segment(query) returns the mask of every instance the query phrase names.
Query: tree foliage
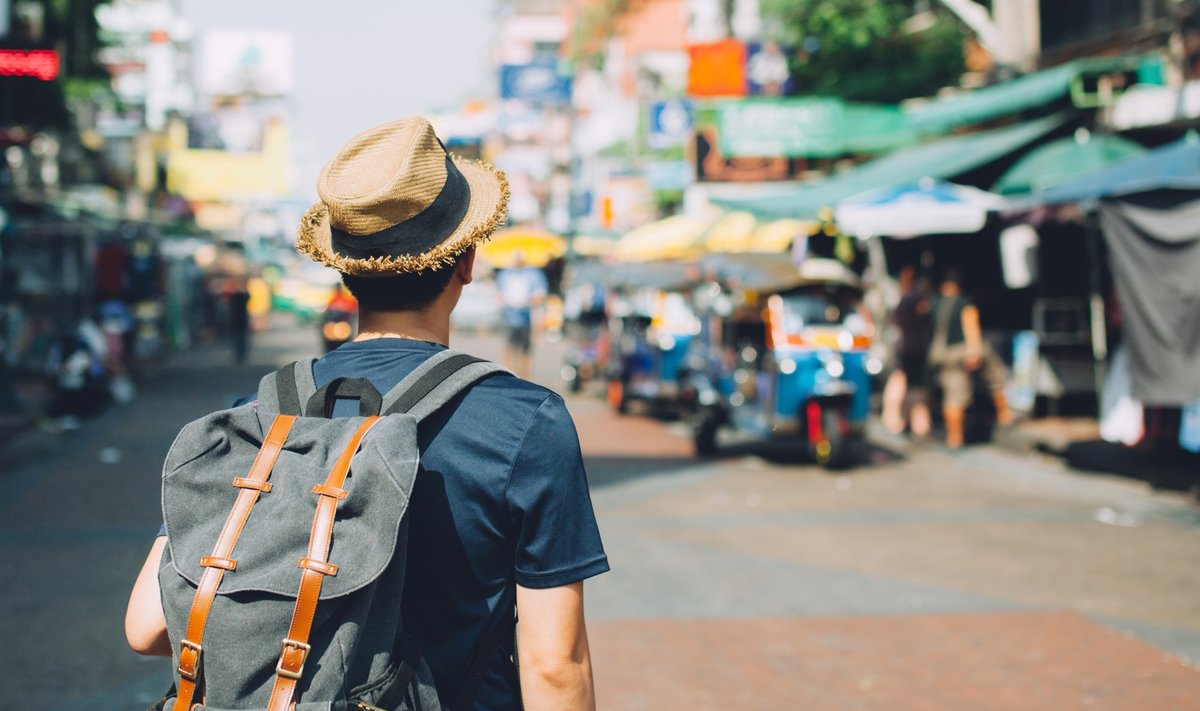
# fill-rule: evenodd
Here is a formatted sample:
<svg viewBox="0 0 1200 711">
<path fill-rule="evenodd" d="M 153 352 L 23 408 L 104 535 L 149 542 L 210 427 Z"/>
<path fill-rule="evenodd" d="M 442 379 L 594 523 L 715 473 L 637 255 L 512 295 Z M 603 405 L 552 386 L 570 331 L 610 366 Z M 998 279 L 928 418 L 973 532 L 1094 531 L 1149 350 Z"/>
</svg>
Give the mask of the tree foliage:
<svg viewBox="0 0 1200 711">
<path fill-rule="evenodd" d="M 957 22 L 940 14 L 931 16 L 933 21 L 917 31 L 908 31 L 912 10 L 911 4 L 902 0 L 763 0 L 762 10 L 780 43 L 795 49 L 791 62 L 797 93 L 808 95 L 828 95 L 856 101 L 895 102 L 907 98 L 931 95 L 942 87 L 956 83 L 965 68 L 963 46 L 965 34 Z"/>
</svg>

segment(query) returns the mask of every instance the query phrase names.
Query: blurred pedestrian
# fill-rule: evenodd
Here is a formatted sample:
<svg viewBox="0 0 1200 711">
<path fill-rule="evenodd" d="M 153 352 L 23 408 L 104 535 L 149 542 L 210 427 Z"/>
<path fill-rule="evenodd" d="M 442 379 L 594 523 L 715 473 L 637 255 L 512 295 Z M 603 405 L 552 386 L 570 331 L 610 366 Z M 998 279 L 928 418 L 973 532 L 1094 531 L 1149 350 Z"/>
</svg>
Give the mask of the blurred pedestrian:
<svg viewBox="0 0 1200 711">
<path fill-rule="evenodd" d="M 235 362 L 239 364 L 245 363 L 250 345 L 250 316 L 249 309 L 250 295 L 245 280 L 238 280 L 237 284 L 228 296 L 228 315 L 231 340 Z"/>
<path fill-rule="evenodd" d="M 331 699 L 309 696 L 311 679 L 345 670 L 336 707 L 538 709 L 592 710 L 595 706 L 583 604 L 583 580 L 609 570 L 589 496 L 576 429 L 560 395 L 482 364 L 486 376 L 472 382 L 462 369 L 423 392 L 416 386 L 399 394 L 418 397 L 409 432 L 420 448 L 419 462 L 389 460 L 389 442 L 367 439 L 354 463 L 349 490 L 315 491 L 322 496 L 348 498 L 342 508 L 363 512 L 356 488 L 382 479 L 409 503 L 399 550 L 381 547 L 397 545 L 396 519 L 364 516 L 332 524 L 343 577 L 371 585 L 319 603 L 323 636 L 311 645 L 290 637 L 266 650 L 245 648 L 261 624 L 247 624 L 246 635 L 223 649 L 245 649 L 245 660 L 223 661 L 240 671 L 257 658 L 264 673 L 245 689 L 231 689 L 233 672 L 204 678 L 210 704 L 219 688 L 228 708 L 265 707 L 244 697 L 290 684 L 280 669 L 299 661 L 300 699 L 287 692 L 278 708 L 328 706 Z M 376 127 L 354 138 L 322 171 L 317 190 L 323 200 L 303 217 L 296 246 L 304 253 L 339 272 L 359 305 L 359 336 L 314 362 L 307 385 L 324 398 L 328 417 L 356 416 L 419 369 L 442 378 L 465 358 L 448 350 L 451 313 L 472 276 L 476 246 L 504 222 L 508 193 L 503 175 L 487 164 L 451 158 L 425 119 L 406 119 Z M 178 520 L 167 520 L 135 583 L 126 618 L 126 637 L 140 653 L 185 656 L 202 666 L 200 641 L 168 635 L 159 577 L 190 593 L 175 571 L 194 562 L 160 562 Z M 283 540 L 264 536 L 237 542 L 239 557 L 273 543 L 281 571 L 297 571 Z M 251 594 L 227 613 L 278 612 L 278 597 Z M 447 386 L 465 387 L 419 420 L 416 411 Z M 364 618 L 347 619 L 351 596 L 366 590 L 372 597 Z M 262 487 L 267 505 L 283 505 L 289 472 L 281 471 L 274 494 Z M 298 376 L 289 390 L 275 375 L 264 392 L 297 399 Z M 390 561 L 383 570 L 363 570 L 372 551 Z M 280 467 L 303 465 L 307 458 L 293 451 L 277 460 Z M 307 416 L 297 421 L 296 430 L 332 427 Z M 387 416 L 377 425 L 404 434 L 404 421 Z M 186 605 L 170 605 L 172 619 L 192 619 Z M 193 697 L 185 690 L 174 706 L 187 711 Z M 261 394 L 253 413 L 270 411 Z M 306 558 L 300 564 L 306 574 L 319 563 Z M 319 574 L 335 576 L 338 566 L 324 565 Z M 194 475 L 193 469 L 177 469 L 171 477 Z M 359 396 L 341 397 L 343 383 Z M 228 559 L 209 558 L 215 565 L 232 564 Z"/>
<path fill-rule="evenodd" d="M 331 296 L 325 307 L 321 320 L 322 339 L 325 352 L 329 352 L 353 339 L 357 327 L 358 313 L 358 302 L 345 286 L 339 282 L 335 287 Z"/>
<path fill-rule="evenodd" d="M 919 275 L 915 266 L 907 265 L 901 269 L 898 280 L 902 295 L 891 318 L 899 336 L 896 345 L 894 367 L 888 378 L 883 394 L 883 423 L 890 432 L 899 435 L 909 424 L 914 435 L 924 437 L 930 433 L 931 421 L 928 400 L 929 351 L 932 334 L 932 304 L 933 296 L 928 279 L 923 275 Z"/>
<path fill-rule="evenodd" d="M 937 296 L 933 301 L 933 331 L 929 353 L 929 364 L 936 370 L 938 382 L 942 390 L 942 412 L 946 429 L 946 444 L 954 449 L 964 445 L 965 413 L 973 398 L 973 375 L 980 373 L 994 401 L 997 425 L 1005 426 L 1012 423 L 1013 417 L 1003 390 L 1007 377 L 1007 370 L 995 352 L 983 339 L 978 308 L 962 293 L 960 274 L 952 268 L 945 274 Z"/>
<path fill-rule="evenodd" d="M 544 273 L 539 269 L 527 265 L 523 253 L 513 252 L 511 266 L 500 271 L 496 281 L 503 303 L 503 317 L 506 330 L 506 341 L 504 355 L 505 365 L 522 378 L 530 377 L 533 342 L 534 309 L 542 305 L 546 299 L 548 287 Z"/>
<path fill-rule="evenodd" d="M 47 353 L 46 369 L 51 381 L 53 392 L 48 414 L 58 418 L 58 425 L 64 429 L 76 429 L 79 425 L 79 417 L 96 414 L 108 404 L 109 396 L 108 385 L 104 367 L 105 345 L 104 337 L 98 326 L 89 318 L 84 318 L 72 329 L 61 335 Z"/>
</svg>

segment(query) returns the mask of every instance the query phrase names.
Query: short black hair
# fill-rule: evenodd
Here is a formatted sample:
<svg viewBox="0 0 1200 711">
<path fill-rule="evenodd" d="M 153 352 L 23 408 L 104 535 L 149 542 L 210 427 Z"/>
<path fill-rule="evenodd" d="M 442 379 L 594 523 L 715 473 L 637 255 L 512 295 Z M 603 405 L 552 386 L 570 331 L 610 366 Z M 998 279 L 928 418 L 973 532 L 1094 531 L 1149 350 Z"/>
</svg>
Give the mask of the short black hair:
<svg viewBox="0 0 1200 711">
<path fill-rule="evenodd" d="M 380 312 L 419 311 L 426 309 L 440 296 L 449 283 L 454 271 L 454 266 L 444 266 L 439 269 L 412 274 L 405 274 L 387 277 L 370 277 L 342 274 L 342 282 L 356 299 L 361 309 Z"/>
</svg>

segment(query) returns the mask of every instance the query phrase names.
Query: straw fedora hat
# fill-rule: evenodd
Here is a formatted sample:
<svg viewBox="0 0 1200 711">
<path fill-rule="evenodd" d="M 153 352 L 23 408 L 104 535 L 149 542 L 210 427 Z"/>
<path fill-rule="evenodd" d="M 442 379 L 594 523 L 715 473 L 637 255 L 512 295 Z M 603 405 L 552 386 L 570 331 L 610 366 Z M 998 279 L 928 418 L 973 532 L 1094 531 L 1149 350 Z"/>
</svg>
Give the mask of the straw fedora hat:
<svg viewBox="0 0 1200 711">
<path fill-rule="evenodd" d="M 468 161 L 449 155 L 428 121 L 420 117 L 399 120 L 374 127 L 351 139 L 323 169 L 318 182 L 319 202 L 306 212 L 297 232 L 296 249 L 317 261 L 345 274 L 380 277 L 435 270 L 453 263 L 456 257 L 489 237 L 505 220 L 509 189 L 504 174 L 483 161 Z"/>
</svg>

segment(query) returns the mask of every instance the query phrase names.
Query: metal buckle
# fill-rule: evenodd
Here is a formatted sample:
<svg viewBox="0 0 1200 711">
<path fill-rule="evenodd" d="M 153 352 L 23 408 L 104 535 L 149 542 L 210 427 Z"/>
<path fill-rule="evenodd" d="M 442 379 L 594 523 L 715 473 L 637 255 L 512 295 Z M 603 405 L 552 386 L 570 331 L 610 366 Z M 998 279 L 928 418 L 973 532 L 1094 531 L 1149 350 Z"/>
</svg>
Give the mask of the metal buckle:
<svg viewBox="0 0 1200 711">
<path fill-rule="evenodd" d="M 192 682 L 197 680 L 203 648 L 201 644 L 195 643 L 183 638 L 180 642 L 179 666 L 178 664 L 177 671 L 182 678 Z M 188 650 L 194 652 L 195 657 L 190 669 L 185 669 L 184 653 Z"/>
<path fill-rule="evenodd" d="M 288 638 L 284 638 L 282 641 L 280 658 L 276 666 L 276 673 L 281 677 L 294 680 L 299 680 L 303 673 L 304 664 L 311 649 L 310 645 L 299 641 Z M 299 667 L 294 671 L 284 668 L 283 664 L 289 647 L 300 652 L 301 656 Z"/>
</svg>

